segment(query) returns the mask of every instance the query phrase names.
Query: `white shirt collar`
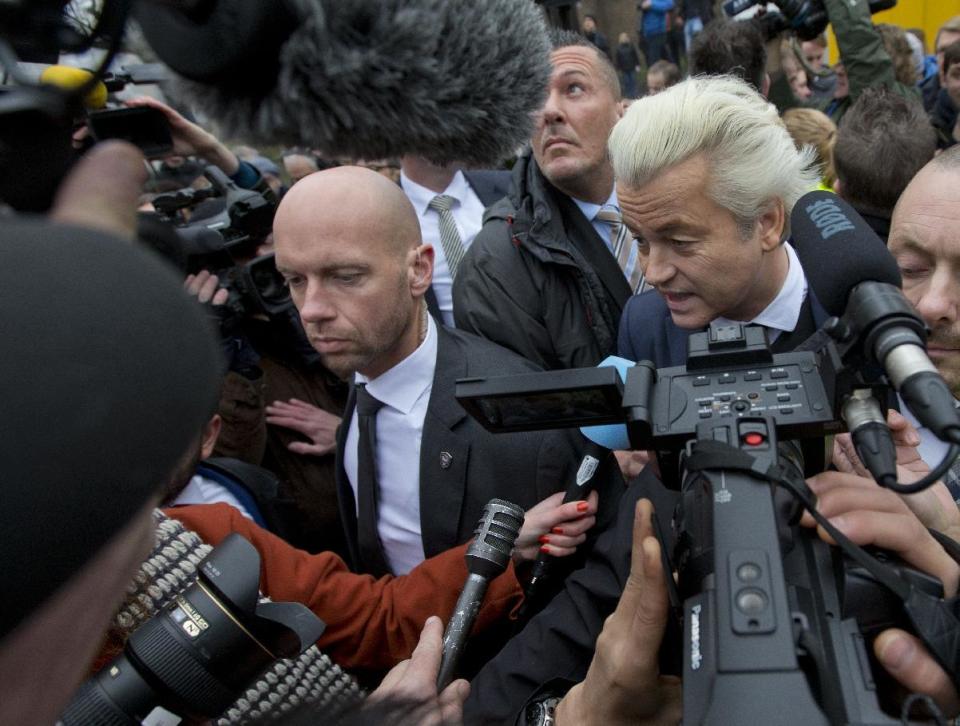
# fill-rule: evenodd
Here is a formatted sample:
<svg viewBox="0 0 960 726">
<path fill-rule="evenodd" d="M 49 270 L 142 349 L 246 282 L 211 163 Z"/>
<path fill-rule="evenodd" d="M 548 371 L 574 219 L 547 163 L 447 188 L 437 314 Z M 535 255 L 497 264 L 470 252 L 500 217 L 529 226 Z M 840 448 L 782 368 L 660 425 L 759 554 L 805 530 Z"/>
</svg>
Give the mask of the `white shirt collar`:
<svg viewBox="0 0 960 726">
<path fill-rule="evenodd" d="M 618 200 L 616 194 L 616 189 L 615 185 L 608 199 L 604 204 L 596 204 L 571 197 L 572 201 L 576 204 L 587 220 L 593 221 L 600 210 L 604 207 L 610 206 L 614 208 L 619 212 L 620 210 Z"/>
<path fill-rule="evenodd" d="M 801 308 L 806 297 L 808 287 L 804 271 L 794 250 L 788 242 L 783 242 L 788 256 L 788 272 L 780 291 L 767 307 L 753 319 L 746 323 L 759 325 L 779 331 L 790 332 L 795 329 L 799 318 Z M 720 316 L 715 322 L 722 324 L 728 324 L 734 322 Z"/>
<path fill-rule="evenodd" d="M 437 330 L 431 315 L 427 314 L 427 333 L 423 341 L 414 352 L 379 376 L 372 380 L 359 373 L 355 373 L 355 383 L 367 383 L 367 391 L 375 398 L 394 409 L 408 415 L 423 394 L 431 390 L 436 366 L 437 352 Z"/>
<path fill-rule="evenodd" d="M 430 210 L 428 205 L 438 193 L 411 180 L 401 170 L 401 185 L 403 190 L 412 204 L 419 218 L 425 216 Z M 452 197 L 461 205 L 471 188 L 461 170 L 457 170 L 447 188 L 441 193 Z"/>
</svg>

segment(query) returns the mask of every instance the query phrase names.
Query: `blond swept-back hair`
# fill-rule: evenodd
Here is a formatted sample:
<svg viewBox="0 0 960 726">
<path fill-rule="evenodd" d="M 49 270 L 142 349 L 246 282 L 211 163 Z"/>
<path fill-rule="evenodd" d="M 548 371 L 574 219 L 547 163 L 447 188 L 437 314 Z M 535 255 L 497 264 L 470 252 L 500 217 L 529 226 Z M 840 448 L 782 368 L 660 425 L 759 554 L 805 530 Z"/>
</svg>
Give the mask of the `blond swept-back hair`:
<svg viewBox="0 0 960 726">
<path fill-rule="evenodd" d="M 663 171 L 698 154 L 705 154 L 711 174 L 707 192 L 715 202 L 733 214 L 744 236 L 754 229 L 757 220 L 775 199 L 782 200 L 786 215 L 784 238 L 789 234 L 789 216 L 797 199 L 817 186 L 819 175 L 813 150 L 808 148 L 798 150 L 774 107 L 750 85 L 735 76 L 694 76 L 660 93 L 634 102 L 613 129 L 608 145 L 617 181 L 629 187 L 641 187 Z"/>
<path fill-rule="evenodd" d="M 833 158 L 833 149 L 836 142 L 837 126 L 828 116 L 819 110 L 808 108 L 795 108 L 785 111 L 782 118 L 786 127 L 798 149 L 809 145 L 815 150 L 823 184 L 832 188 L 836 179 L 836 175 Z"/>
</svg>

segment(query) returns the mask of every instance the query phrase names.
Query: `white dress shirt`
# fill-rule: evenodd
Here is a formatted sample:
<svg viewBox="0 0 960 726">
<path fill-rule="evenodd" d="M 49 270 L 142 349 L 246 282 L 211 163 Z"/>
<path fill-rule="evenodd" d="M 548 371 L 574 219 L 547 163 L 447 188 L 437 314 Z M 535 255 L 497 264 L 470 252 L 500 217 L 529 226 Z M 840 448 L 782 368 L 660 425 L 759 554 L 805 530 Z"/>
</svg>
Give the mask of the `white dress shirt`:
<svg viewBox="0 0 960 726">
<path fill-rule="evenodd" d="M 766 308 L 750 321 L 731 321 L 721 316 L 714 320 L 719 324 L 729 324 L 734 322 L 759 325 L 767 328 L 769 342 L 773 343 L 781 332 L 792 332 L 797 326 L 802 305 L 807 296 L 808 286 L 804 271 L 795 252 L 789 242 L 783 244 L 788 256 L 788 272 L 780 291 Z"/>
<path fill-rule="evenodd" d="M 252 516 L 232 493 L 220 483 L 197 474 L 192 477 L 187 485 L 173 501 L 170 506 L 221 503 L 226 503 L 236 508 L 246 518 L 253 520 Z"/>
<path fill-rule="evenodd" d="M 453 282 L 441 242 L 439 224 L 439 212 L 427 206 L 438 193 L 411 181 L 401 170 L 401 187 L 414 207 L 420 224 L 422 240 L 435 248 L 435 258 L 432 285 L 444 324 L 454 327 L 452 289 Z M 457 171 L 447 188 L 441 193 L 456 199 L 451 210 L 465 250 L 467 250 L 481 228 L 485 208 L 461 171 Z"/>
<path fill-rule="evenodd" d="M 420 346 L 408 357 L 372 381 L 359 373 L 355 374 L 355 383 L 366 383 L 366 391 L 385 404 L 376 415 L 376 461 L 379 497 L 378 504 L 378 531 L 387 564 L 395 575 L 404 575 L 425 559 L 421 533 L 419 469 L 422 432 L 431 392 L 437 357 L 437 331 L 432 317 L 427 315 L 427 335 Z M 358 452 L 359 436 L 357 416 L 353 415 L 350 420 L 344 451 L 344 468 L 358 505 Z"/>
<path fill-rule="evenodd" d="M 597 214 L 603 209 L 616 211 L 617 214 L 621 214 L 615 187 L 605 204 L 600 205 L 588 202 L 571 197 L 571 198 L 605 243 L 610 252 L 614 254 L 612 235 L 612 225 L 608 222 L 597 219 Z M 630 253 L 624 273 L 629 281 L 638 262 L 638 249 L 632 234 L 628 230 L 625 244 L 630 244 Z"/>
</svg>

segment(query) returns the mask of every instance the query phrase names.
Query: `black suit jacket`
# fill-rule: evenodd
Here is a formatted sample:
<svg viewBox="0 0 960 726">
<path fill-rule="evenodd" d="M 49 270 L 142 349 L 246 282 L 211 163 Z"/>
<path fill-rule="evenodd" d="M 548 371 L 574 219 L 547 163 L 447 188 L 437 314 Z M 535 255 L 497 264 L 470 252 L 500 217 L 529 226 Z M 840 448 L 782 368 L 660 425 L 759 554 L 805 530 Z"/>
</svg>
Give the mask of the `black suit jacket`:
<svg viewBox="0 0 960 726">
<path fill-rule="evenodd" d="M 420 503 L 422 538 L 427 558 L 469 540 L 485 505 L 493 497 L 503 498 L 527 509 L 554 492 L 565 489 L 574 478 L 584 440 L 577 431 L 559 431 L 492 434 L 471 418 L 454 398 L 456 378 L 532 372 L 538 367 L 517 355 L 476 336 L 438 325 L 437 363 L 422 434 L 420 458 Z M 340 513 L 346 534 L 352 569 L 358 562 L 357 520 L 355 498 L 342 464 L 347 433 L 355 406 L 355 394 L 352 388 L 337 443 L 337 479 Z M 612 471 L 600 490 L 601 508 L 597 528 L 612 521 L 623 485 L 618 472 Z"/>
<path fill-rule="evenodd" d="M 684 365 L 687 355 L 687 343 L 692 331 L 679 328 L 674 324 L 665 300 L 657 291 L 651 290 L 631 299 L 625 307 L 620 323 L 618 343 L 618 355 L 633 361 L 650 360 L 659 368 Z M 792 350 L 818 329 L 829 316 L 814 294 L 812 287 L 808 287 L 808 293 L 795 331 L 789 334 L 780 334 L 772 347 L 775 350 Z"/>
<path fill-rule="evenodd" d="M 462 172 L 466 180 L 485 208 L 490 206 L 504 197 L 512 190 L 512 175 L 510 171 L 504 170 L 466 170 Z M 435 319 L 442 324 L 442 319 L 436 297 L 432 285 L 426 295 L 428 309 Z"/>
</svg>

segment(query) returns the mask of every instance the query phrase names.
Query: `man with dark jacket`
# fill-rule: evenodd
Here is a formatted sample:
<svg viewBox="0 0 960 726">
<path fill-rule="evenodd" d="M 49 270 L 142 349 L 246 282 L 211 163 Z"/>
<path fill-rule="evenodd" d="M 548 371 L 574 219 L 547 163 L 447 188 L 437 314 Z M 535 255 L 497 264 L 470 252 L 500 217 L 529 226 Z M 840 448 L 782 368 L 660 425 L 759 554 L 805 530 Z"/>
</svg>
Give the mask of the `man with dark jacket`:
<svg viewBox="0 0 960 726">
<path fill-rule="evenodd" d="M 548 369 L 594 365 L 615 350 L 618 321 L 627 298 L 642 284 L 635 246 L 621 223 L 606 143 L 609 132 L 622 113 L 616 72 L 607 58 L 580 36 L 559 32 L 554 38 L 553 69 L 548 98 L 541 111 L 531 148 L 514 166 L 514 189 L 510 195 L 487 211 L 483 227 L 462 262 L 453 290 L 456 326 L 474 332 L 516 352 Z"/>
</svg>

